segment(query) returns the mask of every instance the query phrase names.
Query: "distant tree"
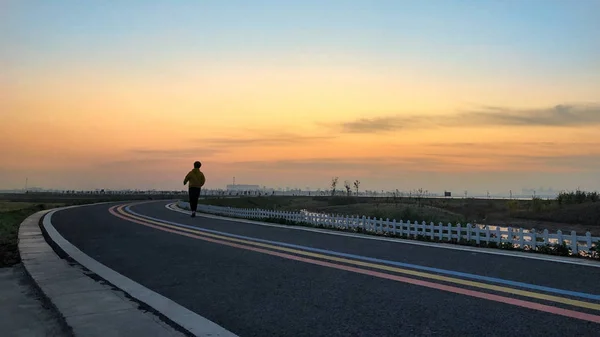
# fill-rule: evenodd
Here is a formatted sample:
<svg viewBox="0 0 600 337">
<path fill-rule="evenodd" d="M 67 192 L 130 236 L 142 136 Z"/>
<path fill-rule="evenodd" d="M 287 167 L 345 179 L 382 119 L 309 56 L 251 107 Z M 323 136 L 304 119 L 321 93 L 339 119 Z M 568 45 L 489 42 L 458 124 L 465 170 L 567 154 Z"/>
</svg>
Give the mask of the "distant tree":
<svg viewBox="0 0 600 337">
<path fill-rule="evenodd" d="M 418 190 L 415 190 L 415 194 L 417 199 L 418 206 L 421 207 L 422 205 L 422 198 L 427 195 L 428 195 L 428 191 L 427 190 L 423 190 L 423 188 L 419 188 Z"/>
<path fill-rule="evenodd" d="M 347 180 L 345 180 L 344 185 L 348 198 L 351 194 L 351 186 L 349 181 Z"/>
<path fill-rule="evenodd" d="M 355 180 L 353 184 L 356 191 L 356 195 L 358 196 L 359 190 L 360 182 L 359 180 Z"/>
<path fill-rule="evenodd" d="M 337 177 L 333 177 L 331 183 L 331 195 L 334 196 L 335 196 L 336 188 L 338 181 L 339 178 Z"/>
</svg>

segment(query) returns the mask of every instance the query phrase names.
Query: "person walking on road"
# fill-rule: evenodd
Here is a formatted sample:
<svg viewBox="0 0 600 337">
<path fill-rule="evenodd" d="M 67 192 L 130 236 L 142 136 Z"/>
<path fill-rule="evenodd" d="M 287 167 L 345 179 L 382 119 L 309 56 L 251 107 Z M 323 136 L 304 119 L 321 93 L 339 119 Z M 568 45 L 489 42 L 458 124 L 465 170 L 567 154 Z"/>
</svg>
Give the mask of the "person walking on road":
<svg viewBox="0 0 600 337">
<path fill-rule="evenodd" d="M 189 181 L 189 198 L 190 208 L 192 212 L 191 217 L 195 217 L 199 198 L 201 190 L 206 180 L 204 174 L 200 170 L 201 162 L 197 161 L 194 164 L 194 168 L 185 176 L 183 184 L 186 185 Z"/>
</svg>

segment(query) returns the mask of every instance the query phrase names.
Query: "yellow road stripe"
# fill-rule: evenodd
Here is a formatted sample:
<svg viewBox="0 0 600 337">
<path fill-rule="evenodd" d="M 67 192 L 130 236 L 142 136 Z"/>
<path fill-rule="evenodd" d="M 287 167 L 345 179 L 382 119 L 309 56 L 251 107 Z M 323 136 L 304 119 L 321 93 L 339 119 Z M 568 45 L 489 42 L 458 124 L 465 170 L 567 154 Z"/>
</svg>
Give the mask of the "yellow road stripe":
<svg viewBox="0 0 600 337">
<path fill-rule="evenodd" d="M 118 207 L 118 212 L 127 217 L 148 223 L 199 235 L 216 238 L 227 241 L 242 243 L 250 245 L 273 249 L 318 258 L 378 269 L 436 280 L 496 291 L 560 303 L 595 310 L 600 310 L 600 304 L 598 304 L 529 291 L 522 290 L 472 281 L 416 271 L 390 266 L 354 260 L 304 251 L 285 247 L 281 247 L 272 245 L 224 236 L 176 226 L 144 218 L 125 212 L 123 209 L 125 205 Z"/>
</svg>

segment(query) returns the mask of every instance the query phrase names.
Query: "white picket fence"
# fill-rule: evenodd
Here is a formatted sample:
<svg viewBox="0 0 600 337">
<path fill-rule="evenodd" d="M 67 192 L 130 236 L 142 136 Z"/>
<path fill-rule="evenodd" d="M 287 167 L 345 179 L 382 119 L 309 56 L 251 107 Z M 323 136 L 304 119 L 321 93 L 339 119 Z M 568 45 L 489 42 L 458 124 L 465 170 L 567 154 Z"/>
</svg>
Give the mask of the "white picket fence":
<svg viewBox="0 0 600 337">
<path fill-rule="evenodd" d="M 399 221 L 386 219 L 379 219 L 362 216 L 353 216 L 326 214 L 303 211 L 293 212 L 265 210 L 261 209 L 237 208 L 199 204 L 196 211 L 200 212 L 228 217 L 252 219 L 262 219 L 275 218 L 327 228 L 334 228 L 348 230 L 358 230 L 379 234 L 406 235 L 414 238 L 421 236 L 442 241 L 460 240 L 473 241 L 478 244 L 482 242 L 494 242 L 499 245 L 505 243 L 511 243 L 515 248 L 532 249 L 549 244 L 565 242 L 571 249 L 573 254 L 590 253 L 595 245 L 600 245 L 600 237 L 592 237 L 590 231 L 582 236 L 573 231 L 568 234 L 559 230 L 555 233 L 550 233 L 546 228 L 541 232 L 532 231 L 519 228 L 493 226 L 490 230 L 490 226 L 466 224 L 467 225 L 438 224 L 422 222 Z M 179 207 L 189 209 L 189 202 L 178 202 Z"/>
</svg>

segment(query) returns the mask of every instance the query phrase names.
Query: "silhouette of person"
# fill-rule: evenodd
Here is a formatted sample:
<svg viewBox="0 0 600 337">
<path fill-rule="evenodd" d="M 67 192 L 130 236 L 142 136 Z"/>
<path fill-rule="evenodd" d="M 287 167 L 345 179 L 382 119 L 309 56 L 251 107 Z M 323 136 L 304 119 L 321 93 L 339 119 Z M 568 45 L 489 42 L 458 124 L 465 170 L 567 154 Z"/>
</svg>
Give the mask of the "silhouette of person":
<svg viewBox="0 0 600 337">
<path fill-rule="evenodd" d="M 183 184 L 186 185 L 189 181 L 189 193 L 188 191 L 189 197 L 190 208 L 192 212 L 191 217 L 195 217 L 199 198 L 201 190 L 206 180 L 204 174 L 200 170 L 201 162 L 197 161 L 194 164 L 194 168 L 185 176 Z"/>
</svg>

